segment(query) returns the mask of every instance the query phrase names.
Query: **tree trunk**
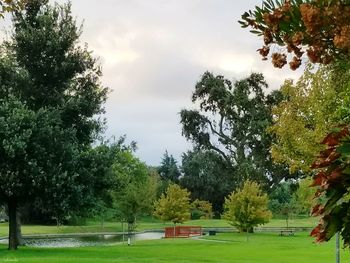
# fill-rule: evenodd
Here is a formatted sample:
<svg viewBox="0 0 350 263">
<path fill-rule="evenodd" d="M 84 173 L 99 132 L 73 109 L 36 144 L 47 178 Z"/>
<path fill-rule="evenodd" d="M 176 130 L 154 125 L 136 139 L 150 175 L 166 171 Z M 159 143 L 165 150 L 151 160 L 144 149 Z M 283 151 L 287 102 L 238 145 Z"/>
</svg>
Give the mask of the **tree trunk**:
<svg viewBox="0 0 350 263">
<path fill-rule="evenodd" d="M 11 250 L 16 250 L 18 246 L 17 231 L 17 201 L 15 200 L 10 199 L 8 202 L 9 222 L 9 238 L 8 249 Z"/>
</svg>

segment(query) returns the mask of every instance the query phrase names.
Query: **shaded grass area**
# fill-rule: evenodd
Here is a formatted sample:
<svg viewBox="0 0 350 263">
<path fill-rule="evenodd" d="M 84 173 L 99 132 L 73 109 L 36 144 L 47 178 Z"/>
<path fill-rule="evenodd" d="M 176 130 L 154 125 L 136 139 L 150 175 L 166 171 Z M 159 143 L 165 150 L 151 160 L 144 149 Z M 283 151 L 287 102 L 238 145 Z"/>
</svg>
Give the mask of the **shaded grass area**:
<svg viewBox="0 0 350 263">
<path fill-rule="evenodd" d="M 105 222 L 103 228 L 99 222 L 93 221 L 88 221 L 86 225 L 80 226 L 59 226 L 61 227 L 53 226 L 31 225 L 22 225 L 22 234 L 59 234 L 72 233 L 105 232 L 119 232 L 123 231 L 123 225 L 119 222 Z M 183 225 L 193 226 L 212 227 L 232 227 L 226 220 L 214 219 L 209 220 L 192 220 L 184 223 Z M 156 219 L 150 218 L 146 218 L 139 222 L 137 226 L 137 230 L 140 231 L 150 229 L 162 229 L 167 226 L 173 226 L 173 223 L 164 223 Z M 317 218 L 302 218 L 300 219 L 289 219 L 289 227 L 311 227 L 316 226 Z M 286 227 L 286 223 L 284 219 L 273 219 L 267 224 L 263 226 L 267 227 Z M 8 233 L 8 223 L 0 223 L 0 236 L 6 236 Z M 126 229 L 126 225 L 124 225 L 124 230 Z"/>
<path fill-rule="evenodd" d="M 0 262 L 12 261 L 19 262 L 48 262 L 52 263 L 59 262 L 151 262 L 157 263 L 160 262 L 164 263 L 169 262 L 213 262 L 260 263 L 293 263 L 298 262 L 319 263 L 334 262 L 334 241 L 319 245 L 312 243 L 312 239 L 305 233 L 299 233 L 292 237 L 281 237 L 274 233 L 258 233 L 249 235 L 249 240 L 247 243 L 245 234 L 231 233 L 224 233 L 215 236 L 205 237 L 205 240 L 175 239 L 167 239 L 152 241 L 140 241 L 129 247 L 125 245 L 117 245 L 109 247 L 88 247 L 90 248 L 50 249 L 22 248 L 16 252 L 8 252 L 4 246 L 0 246 Z M 342 250 L 342 262 L 349 262 L 350 258 L 349 251 Z"/>
</svg>

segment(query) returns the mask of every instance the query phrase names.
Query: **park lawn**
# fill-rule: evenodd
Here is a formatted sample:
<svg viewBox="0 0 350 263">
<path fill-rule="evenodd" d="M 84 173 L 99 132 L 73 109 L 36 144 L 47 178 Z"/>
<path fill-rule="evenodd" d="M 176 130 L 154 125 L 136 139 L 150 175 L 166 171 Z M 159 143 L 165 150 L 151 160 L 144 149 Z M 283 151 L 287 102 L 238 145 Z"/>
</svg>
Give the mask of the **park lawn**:
<svg viewBox="0 0 350 263">
<path fill-rule="evenodd" d="M 124 231 L 121 222 L 105 222 L 102 228 L 100 222 L 94 221 L 88 221 L 84 226 L 59 226 L 61 227 L 54 226 L 32 225 L 22 225 L 22 234 L 57 234 L 80 233 L 112 232 L 119 232 Z M 152 229 L 163 229 L 167 226 L 173 226 L 173 223 L 164 223 L 156 219 L 150 218 L 146 218 L 139 222 L 136 230 L 140 231 Z M 209 227 L 231 227 L 229 223 L 226 220 L 214 219 L 208 220 L 191 220 L 184 223 L 183 225 Z M 307 218 L 289 219 L 289 227 L 311 227 L 316 226 L 317 218 Z M 286 227 L 286 222 L 282 219 L 273 219 L 268 223 L 263 226 L 265 227 Z M 8 234 L 8 223 L 0 223 L 0 237 Z M 126 229 L 126 225 L 124 225 L 124 229 Z"/>
<path fill-rule="evenodd" d="M 281 237 L 274 233 L 260 233 L 250 234 L 248 243 L 244 234 L 232 233 L 223 233 L 215 236 L 207 236 L 204 240 L 184 239 L 167 239 L 148 241 L 139 241 L 135 244 L 129 247 L 125 245 L 118 245 L 106 247 L 101 247 L 42 249 L 44 248 L 30 248 L 26 247 L 14 252 L 7 251 L 5 246 L 0 246 L 0 262 L 23 262 L 34 263 L 48 262 L 52 263 L 61 262 L 92 262 L 150 262 L 154 263 L 179 262 L 185 263 L 194 262 L 217 262 L 224 263 L 228 262 L 241 263 L 293 263 L 297 262 L 314 263 L 326 263 L 334 261 L 334 241 L 322 244 L 316 244 L 312 243 L 312 239 L 305 233 L 298 233 L 294 236 L 287 236 Z M 342 250 L 342 262 L 349 262 L 350 258 L 349 251 Z"/>
<path fill-rule="evenodd" d="M 288 220 L 288 226 L 291 227 L 314 227 L 318 224 L 319 218 L 315 217 L 306 217 L 304 218 L 293 218 Z M 264 227 L 286 227 L 286 220 L 284 219 L 272 219 L 272 220 L 266 224 L 262 226 Z"/>
</svg>

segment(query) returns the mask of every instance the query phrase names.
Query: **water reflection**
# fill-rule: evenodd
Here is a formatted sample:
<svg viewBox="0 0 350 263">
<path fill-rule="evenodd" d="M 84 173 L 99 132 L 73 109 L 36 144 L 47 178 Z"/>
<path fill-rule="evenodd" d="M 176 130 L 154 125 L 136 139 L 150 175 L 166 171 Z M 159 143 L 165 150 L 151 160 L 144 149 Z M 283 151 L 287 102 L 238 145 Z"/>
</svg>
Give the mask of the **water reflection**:
<svg viewBox="0 0 350 263">
<path fill-rule="evenodd" d="M 92 236 L 70 237 L 66 237 L 40 238 L 36 238 L 24 239 L 25 245 L 32 247 L 59 248 L 65 247 L 76 247 L 99 246 L 107 246 L 111 245 L 120 244 L 123 242 L 127 242 L 127 235 L 90 235 Z M 141 233 L 133 234 L 131 237 L 132 242 L 139 240 L 151 240 L 160 239 L 164 237 L 164 233 L 154 232 L 147 232 L 145 233 Z M 5 244 L 9 243 L 7 239 L 0 241 L 0 243 Z"/>
</svg>

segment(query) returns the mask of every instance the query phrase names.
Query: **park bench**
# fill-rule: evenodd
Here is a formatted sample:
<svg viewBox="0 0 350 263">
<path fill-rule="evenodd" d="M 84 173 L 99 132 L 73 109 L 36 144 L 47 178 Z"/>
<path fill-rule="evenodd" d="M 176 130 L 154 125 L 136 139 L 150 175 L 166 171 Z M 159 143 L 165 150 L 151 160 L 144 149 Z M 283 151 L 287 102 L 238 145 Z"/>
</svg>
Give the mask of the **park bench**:
<svg viewBox="0 0 350 263">
<path fill-rule="evenodd" d="M 294 230 L 288 229 L 284 229 L 286 230 L 281 230 L 280 232 L 280 236 L 286 236 L 284 235 L 293 236 L 294 234 Z"/>
</svg>

